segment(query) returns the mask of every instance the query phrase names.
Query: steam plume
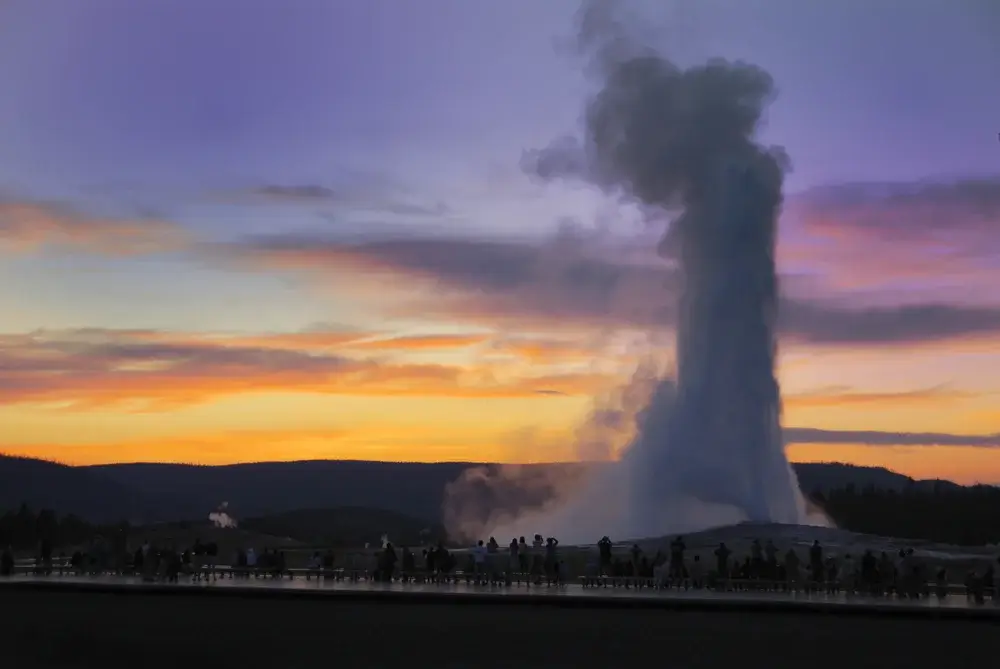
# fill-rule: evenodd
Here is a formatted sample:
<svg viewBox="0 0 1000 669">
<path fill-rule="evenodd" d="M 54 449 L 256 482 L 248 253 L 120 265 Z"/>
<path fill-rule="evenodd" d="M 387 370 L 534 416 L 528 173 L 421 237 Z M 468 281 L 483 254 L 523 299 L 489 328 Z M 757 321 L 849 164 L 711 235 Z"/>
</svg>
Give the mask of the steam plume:
<svg viewBox="0 0 1000 669">
<path fill-rule="evenodd" d="M 780 429 L 781 397 L 775 373 L 778 284 L 775 263 L 776 228 L 787 161 L 781 150 L 759 146 L 753 138 L 775 89 L 768 73 L 751 65 L 716 60 L 685 71 L 634 39 L 617 19 L 612 2 L 585 2 L 579 16 L 578 47 L 601 88 L 586 106 L 584 139 L 560 138 L 544 149 L 525 153 L 521 164 L 527 172 L 543 180 L 582 179 L 610 193 L 638 202 L 647 211 L 676 214 L 659 250 L 678 264 L 683 283 L 676 340 L 676 375 L 661 379 L 635 420 L 636 434 L 619 465 L 602 469 L 583 490 L 559 508 L 523 521 L 544 527 L 531 531 L 520 522 L 495 530 L 556 532 L 563 540 L 591 541 L 609 532 L 623 538 L 639 538 L 749 520 L 794 523 L 808 521 L 797 480 L 785 456 Z"/>
<path fill-rule="evenodd" d="M 210 513 L 208 517 L 211 522 L 217 527 L 222 528 L 237 528 L 237 520 L 227 513 L 228 506 L 228 502 L 222 502 L 217 510 Z"/>
</svg>

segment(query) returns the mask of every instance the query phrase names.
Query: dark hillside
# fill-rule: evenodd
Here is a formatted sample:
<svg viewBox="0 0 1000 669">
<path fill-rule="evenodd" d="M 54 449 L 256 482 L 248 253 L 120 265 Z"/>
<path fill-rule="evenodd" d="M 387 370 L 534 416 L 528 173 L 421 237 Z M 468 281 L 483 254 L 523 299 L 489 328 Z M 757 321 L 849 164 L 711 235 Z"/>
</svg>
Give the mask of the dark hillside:
<svg viewBox="0 0 1000 669">
<path fill-rule="evenodd" d="M 95 522 L 113 522 L 125 519 L 132 520 L 152 519 L 171 511 L 172 504 L 162 504 L 154 498 L 140 493 L 136 489 L 94 469 L 73 467 L 42 460 L 0 455 L 0 510 L 15 510 L 24 502 L 34 509 L 49 509 L 61 514 L 71 513 Z"/>
<path fill-rule="evenodd" d="M 468 469 L 479 465 L 467 463 L 391 463 L 364 461 L 300 461 L 245 464 L 212 467 L 165 464 L 134 464 L 104 465 L 91 468 L 122 483 L 158 496 L 182 500 L 187 508 L 199 509 L 198 513 L 206 514 L 223 502 L 228 502 L 231 513 L 238 518 L 268 515 L 298 509 L 361 507 L 386 510 L 426 519 L 440 519 L 446 486 Z M 529 465 L 521 468 L 523 476 L 531 472 L 541 473 L 548 467 L 579 470 L 580 465 Z"/>
<path fill-rule="evenodd" d="M 48 508 L 59 513 L 73 513 L 94 522 L 172 520 L 203 520 L 223 502 L 229 502 L 229 512 L 238 519 L 276 515 L 292 510 L 358 507 L 388 511 L 433 522 L 440 522 L 446 486 L 471 467 L 480 466 L 494 472 L 497 466 L 463 463 L 391 463 L 360 461 L 310 461 L 244 464 L 216 467 L 167 464 L 121 464 L 74 468 L 51 462 L 21 458 L 0 457 L 0 509 L 15 510 L 24 502 L 34 509 Z M 811 495 L 853 486 L 860 490 L 874 487 L 883 490 L 961 488 L 951 482 L 923 482 L 883 469 L 832 463 L 794 465 L 804 492 Z M 514 500 L 524 504 L 526 494 L 513 482 L 500 487 L 481 484 L 468 489 L 461 502 L 481 508 L 510 508 Z M 530 495 L 534 504 L 542 502 L 549 491 L 544 484 L 548 468 L 559 468 L 562 474 L 582 472 L 582 465 L 528 465 L 520 468 L 520 480 L 533 479 Z"/>
<path fill-rule="evenodd" d="M 384 533 L 396 546 L 415 546 L 421 543 L 433 543 L 446 539 L 444 529 L 439 524 L 384 510 L 354 507 L 330 509 L 316 509 L 289 511 L 267 517 L 249 518 L 240 523 L 240 528 L 265 535 L 289 538 L 307 545 L 317 546 L 358 547 L 367 544 L 378 546 Z"/>
</svg>

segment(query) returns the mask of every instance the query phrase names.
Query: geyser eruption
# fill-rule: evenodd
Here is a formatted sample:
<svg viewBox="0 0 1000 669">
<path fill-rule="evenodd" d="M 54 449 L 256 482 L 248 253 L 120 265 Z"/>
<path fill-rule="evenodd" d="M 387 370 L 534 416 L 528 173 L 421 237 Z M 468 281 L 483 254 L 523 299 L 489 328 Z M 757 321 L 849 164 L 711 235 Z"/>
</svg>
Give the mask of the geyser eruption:
<svg viewBox="0 0 1000 669">
<path fill-rule="evenodd" d="M 540 179 L 576 178 L 636 201 L 647 210 L 674 216 L 659 251 L 679 269 L 682 287 L 676 310 L 676 378 L 662 379 L 636 420 L 636 435 L 620 463 L 599 474 L 561 506 L 507 528 L 488 528 L 498 533 L 532 531 L 555 532 L 566 541 L 591 541 L 608 532 L 620 538 L 648 537 L 743 521 L 808 523 L 797 480 L 785 456 L 780 427 L 781 400 L 775 372 L 778 292 L 775 258 L 776 232 L 786 160 L 781 150 L 762 147 L 753 140 L 764 109 L 774 94 L 771 76 L 755 66 L 718 60 L 684 70 L 628 37 L 604 3 L 590 2 L 581 11 L 579 43 L 602 87 L 585 108 L 585 140 L 559 139 L 544 149 L 525 153 L 522 166 Z"/>
</svg>

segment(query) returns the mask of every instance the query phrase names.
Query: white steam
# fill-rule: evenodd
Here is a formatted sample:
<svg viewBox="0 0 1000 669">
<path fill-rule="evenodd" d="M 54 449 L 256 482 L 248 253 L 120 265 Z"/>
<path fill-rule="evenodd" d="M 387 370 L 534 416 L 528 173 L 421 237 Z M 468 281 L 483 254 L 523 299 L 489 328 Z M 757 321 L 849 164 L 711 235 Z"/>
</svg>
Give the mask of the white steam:
<svg viewBox="0 0 1000 669">
<path fill-rule="evenodd" d="M 228 506 L 228 502 L 222 502 L 219 507 L 208 515 L 209 520 L 218 528 L 227 528 L 231 529 L 237 527 L 237 520 L 227 512 Z"/>
<path fill-rule="evenodd" d="M 677 263 L 682 279 L 675 350 L 676 372 L 651 379 L 640 374 L 620 396 L 632 399 L 614 418 L 628 418 L 633 437 L 616 464 L 594 468 L 586 479 L 568 487 L 557 475 L 550 483 L 560 492 L 532 511 L 488 518 L 482 525 L 482 534 L 513 535 L 553 534 L 565 542 L 591 542 L 608 533 L 621 539 L 651 537 L 747 521 L 794 523 L 824 522 L 809 515 L 781 439 L 781 398 L 775 372 L 778 295 L 775 248 L 786 158 L 780 149 L 758 146 L 753 137 L 774 91 L 770 75 L 751 65 L 718 61 L 682 70 L 625 31 L 609 3 L 585 2 L 580 17 L 578 44 L 601 88 L 586 106 L 584 139 L 564 138 L 524 155 L 523 168 L 538 179 L 580 179 L 635 203 L 660 218 L 677 213 L 659 249 Z M 455 532 L 454 516 L 469 517 L 456 503 L 454 485 L 446 503 L 446 520 Z M 493 474 L 493 484 L 508 482 L 509 470 L 500 469 Z M 581 441 L 580 452 L 593 454 L 593 447 Z"/>
</svg>

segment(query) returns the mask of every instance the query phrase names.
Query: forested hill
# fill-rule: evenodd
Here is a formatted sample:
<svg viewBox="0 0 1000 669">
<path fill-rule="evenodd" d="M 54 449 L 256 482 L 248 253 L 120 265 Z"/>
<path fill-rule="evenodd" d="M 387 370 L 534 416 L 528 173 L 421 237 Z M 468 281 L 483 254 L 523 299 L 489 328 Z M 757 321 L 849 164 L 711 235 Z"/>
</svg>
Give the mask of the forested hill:
<svg viewBox="0 0 1000 669">
<path fill-rule="evenodd" d="M 223 502 L 228 502 L 227 511 L 239 519 L 264 518 L 311 509 L 308 519 L 329 509 L 360 508 L 405 515 L 421 526 L 440 523 L 446 486 L 470 467 L 481 466 L 494 471 L 497 466 L 462 463 L 410 464 L 351 461 L 320 461 L 248 464 L 217 467 L 158 464 L 135 464 L 77 467 L 21 458 L 0 457 L 0 510 L 15 513 L 24 505 L 36 511 L 46 509 L 63 516 L 71 514 L 95 523 L 203 520 Z M 1000 541 L 1000 488 L 988 486 L 965 487 L 946 481 L 918 481 L 887 470 L 831 463 L 795 465 L 803 490 L 829 513 L 839 526 L 856 531 L 946 542 L 977 544 Z M 562 477 L 582 474 L 582 465 L 539 465 L 518 468 L 520 482 L 528 482 L 529 493 L 514 483 L 474 489 L 475 507 L 513 509 L 511 505 L 539 505 L 552 491 L 544 485 L 554 466 Z"/>
<path fill-rule="evenodd" d="M 215 467 L 166 464 L 131 464 L 73 467 L 45 461 L 0 456 L 0 509 L 17 509 L 23 502 L 36 509 L 47 508 L 62 514 L 71 513 L 98 522 L 203 518 L 225 501 L 236 517 L 262 516 L 291 510 L 348 507 L 383 509 L 434 521 L 440 519 L 445 487 L 474 464 L 464 463 L 419 464 L 358 461 L 315 461 L 245 464 Z M 883 469 L 837 464 L 800 464 L 795 466 L 803 489 L 808 492 L 832 490 L 850 485 L 900 491 L 911 486 L 932 486 Z M 493 504 L 503 505 L 514 499 L 531 504 L 543 502 L 548 491 L 544 485 L 534 485 L 527 500 L 516 485 L 509 484 L 505 490 L 484 490 Z M 582 465 L 537 465 L 521 467 L 521 478 L 544 480 L 546 467 L 559 467 L 561 475 L 580 475 Z"/>
</svg>

